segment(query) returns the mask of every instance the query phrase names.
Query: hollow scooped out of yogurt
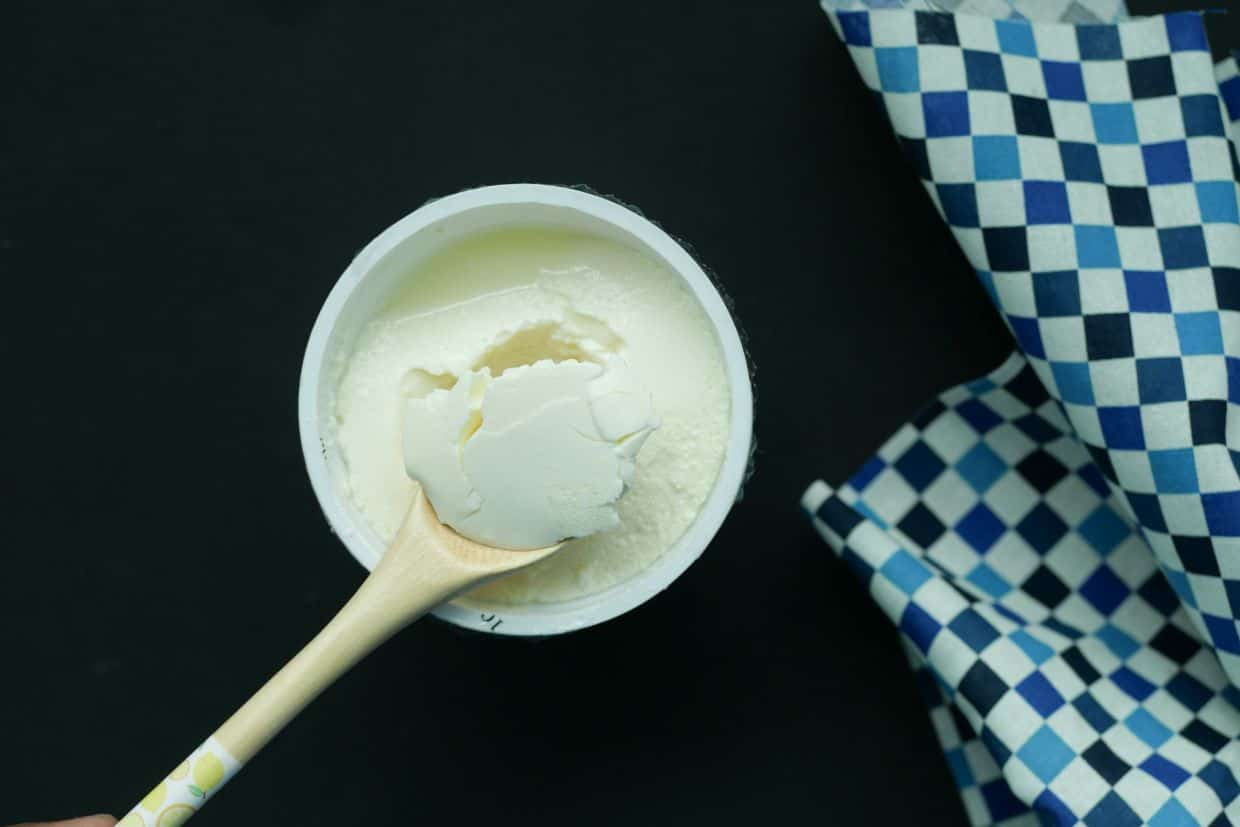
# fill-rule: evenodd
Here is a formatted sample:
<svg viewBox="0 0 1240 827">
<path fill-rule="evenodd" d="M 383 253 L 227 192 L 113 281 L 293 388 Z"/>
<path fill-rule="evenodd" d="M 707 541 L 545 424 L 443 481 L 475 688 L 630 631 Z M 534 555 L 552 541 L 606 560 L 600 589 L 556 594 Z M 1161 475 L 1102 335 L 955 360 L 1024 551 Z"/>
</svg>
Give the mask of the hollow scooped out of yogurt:
<svg viewBox="0 0 1240 827">
<path fill-rule="evenodd" d="M 504 473 L 466 481 L 485 500 L 484 487 L 515 487 L 534 462 L 553 465 L 549 451 L 526 450 L 486 432 L 534 426 L 538 409 L 559 403 L 555 421 L 576 423 L 584 435 L 609 443 L 590 452 L 599 489 L 587 497 L 581 479 L 556 480 L 564 465 L 541 476 L 544 492 L 555 489 L 578 516 L 550 530 L 570 537 L 596 531 L 535 565 L 471 593 L 480 599 L 501 603 L 559 602 L 601 591 L 630 578 L 659 558 L 690 527 L 715 484 L 728 440 L 729 392 L 721 348 L 709 319 L 695 297 L 671 270 L 643 253 L 611 240 L 571 232 L 510 228 L 464 239 L 411 269 L 401 287 L 363 329 L 340 363 L 332 438 L 343 461 L 337 482 L 382 541 L 392 541 L 412 498 L 414 484 L 406 473 L 406 446 L 438 445 L 441 470 L 463 467 L 443 445 L 461 449 L 462 458 L 494 448 L 492 459 L 514 458 Z M 451 517 L 433 494 L 427 471 L 419 472 L 442 519 L 468 535 L 468 510 L 476 504 L 457 475 L 462 513 Z M 520 544 L 507 537 L 509 547 L 532 547 L 547 536 L 533 531 Z M 475 518 L 475 540 L 484 538 L 483 521 Z M 488 415 L 488 403 L 511 410 Z M 488 538 L 500 539 L 501 518 Z M 593 404 L 611 395 L 611 405 Z"/>
</svg>

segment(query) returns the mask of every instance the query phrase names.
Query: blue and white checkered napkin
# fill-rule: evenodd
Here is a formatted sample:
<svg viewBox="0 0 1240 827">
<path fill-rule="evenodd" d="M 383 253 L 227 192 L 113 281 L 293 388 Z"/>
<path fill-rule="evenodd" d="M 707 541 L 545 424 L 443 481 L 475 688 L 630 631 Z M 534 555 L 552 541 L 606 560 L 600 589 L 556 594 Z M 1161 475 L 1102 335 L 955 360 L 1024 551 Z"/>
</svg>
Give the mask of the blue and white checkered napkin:
<svg viewBox="0 0 1240 827">
<path fill-rule="evenodd" d="M 828 13 L 865 81 L 881 101 L 908 156 L 1020 348 L 992 375 L 947 391 L 894 437 L 838 492 L 816 482 L 803 498 L 816 526 L 898 625 L 972 824 L 1240 825 L 1240 516 L 1240 224 L 1232 130 L 1240 115 L 1240 81 L 1234 60 L 1213 66 L 1200 14 L 1128 19 L 1117 0 L 827 0 Z"/>
</svg>

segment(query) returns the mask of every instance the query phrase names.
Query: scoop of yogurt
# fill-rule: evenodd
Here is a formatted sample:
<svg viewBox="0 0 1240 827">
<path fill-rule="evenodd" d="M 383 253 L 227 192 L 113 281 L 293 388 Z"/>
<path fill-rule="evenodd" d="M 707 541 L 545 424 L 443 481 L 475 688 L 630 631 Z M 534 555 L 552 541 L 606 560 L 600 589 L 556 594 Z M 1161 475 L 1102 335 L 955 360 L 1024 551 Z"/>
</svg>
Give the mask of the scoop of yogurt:
<svg viewBox="0 0 1240 827">
<path fill-rule="evenodd" d="M 484 544 L 514 549 L 533 549 L 611 529 L 621 524 L 616 505 L 633 478 L 637 453 L 659 424 L 650 394 L 620 357 L 612 356 L 601 362 L 544 360 L 509 368 L 495 378 L 487 367 L 463 373 L 447 388 L 443 378 L 429 375 L 407 382 L 402 443 L 406 473 L 422 484 L 440 519 L 464 536 Z"/>
</svg>

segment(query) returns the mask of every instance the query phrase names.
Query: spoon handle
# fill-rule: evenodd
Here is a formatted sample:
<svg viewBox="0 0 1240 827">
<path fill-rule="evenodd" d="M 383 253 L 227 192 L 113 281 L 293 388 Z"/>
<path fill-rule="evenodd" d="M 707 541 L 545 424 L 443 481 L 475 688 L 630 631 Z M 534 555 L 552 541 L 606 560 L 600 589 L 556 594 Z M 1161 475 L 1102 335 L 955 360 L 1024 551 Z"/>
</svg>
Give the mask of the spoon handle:
<svg viewBox="0 0 1240 827">
<path fill-rule="evenodd" d="M 296 655 L 207 740 L 123 818 L 118 827 L 178 827 L 190 817 L 321 692 L 368 653 L 435 606 L 470 587 L 527 566 L 554 553 L 560 545 L 532 551 L 512 551 L 478 545 L 459 536 L 442 525 L 419 487 L 409 512 L 394 542 L 353 596 L 320 633 Z"/>
<path fill-rule="evenodd" d="M 408 572 L 393 572 L 399 556 L 389 553 L 329 624 L 197 749 L 122 819 L 118 827 L 179 827 L 252 758 L 302 710 L 343 673 L 402 628 L 459 590 L 468 577 L 435 571 L 433 566 L 418 565 L 415 578 Z"/>
<path fill-rule="evenodd" d="M 184 823 L 221 787 L 240 769 L 241 763 L 213 736 L 196 749 L 119 822 L 118 827 L 175 827 Z"/>
</svg>

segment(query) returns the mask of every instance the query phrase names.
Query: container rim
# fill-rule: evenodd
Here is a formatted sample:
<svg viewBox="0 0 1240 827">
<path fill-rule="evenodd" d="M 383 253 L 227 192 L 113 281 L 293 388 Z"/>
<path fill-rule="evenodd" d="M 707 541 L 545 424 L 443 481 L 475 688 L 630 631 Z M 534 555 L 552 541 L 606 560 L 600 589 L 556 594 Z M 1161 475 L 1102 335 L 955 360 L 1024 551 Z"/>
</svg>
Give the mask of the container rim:
<svg viewBox="0 0 1240 827">
<path fill-rule="evenodd" d="M 344 503 L 330 469 L 321 435 L 319 405 L 332 335 L 350 297 L 380 261 L 402 243 L 427 228 L 480 208 L 524 205 L 567 209 L 612 228 L 664 263 L 683 280 L 708 315 L 720 343 L 730 390 L 729 442 L 715 483 L 693 524 L 657 560 L 627 580 L 602 591 L 563 602 L 512 605 L 486 604 L 463 596 L 433 609 L 432 615 L 467 629 L 512 636 L 546 636 L 577 630 L 617 617 L 650 599 L 671 584 L 700 556 L 721 526 L 739 494 L 749 466 L 753 434 L 753 396 L 748 362 L 738 329 L 725 302 L 709 276 L 684 247 L 654 223 L 624 205 L 580 189 L 543 184 L 506 184 L 470 189 L 429 202 L 388 227 L 359 252 L 330 291 L 313 325 L 303 358 L 298 395 L 300 442 L 312 488 L 329 525 L 356 559 L 370 570 L 384 553 L 370 531 L 359 530 L 358 517 Z"/>
</svg>

